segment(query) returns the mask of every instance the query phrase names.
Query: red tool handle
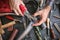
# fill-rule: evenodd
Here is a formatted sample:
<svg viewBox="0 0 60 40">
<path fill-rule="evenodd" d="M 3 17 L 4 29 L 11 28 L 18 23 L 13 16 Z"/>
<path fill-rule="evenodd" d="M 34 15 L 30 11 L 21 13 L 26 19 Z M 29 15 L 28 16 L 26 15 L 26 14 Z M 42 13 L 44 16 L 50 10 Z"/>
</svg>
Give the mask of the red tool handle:
<svg viewBox="0 0 60 40">
<path fill-rule="evenodd" d="M 51 34 L 50 35 L 52 39 L 55 39 L 56 37 L 53 29 L 51 28 L 50 30 Z"/>
<path fill-rule="evenodd" d="M 19 7 L 22 13 L 24 14 L 24 12 L 28 9 L 22 4 L 20 4 Z"/>
<path fill-rule="evenodd" d="M 6 18 L 10 20 L 14 20 L 14 18 L 10 16 L 6 15 L 8 16 L 5 16 Z"/>
<path fill-rule="evenodd" d="M 18 29 L 15 29 L 15 27 L 11 35 L 10 36 L 9 40 L 14 40 L 14 39 L 16 36 L 18 32 Z"/>
</svg>

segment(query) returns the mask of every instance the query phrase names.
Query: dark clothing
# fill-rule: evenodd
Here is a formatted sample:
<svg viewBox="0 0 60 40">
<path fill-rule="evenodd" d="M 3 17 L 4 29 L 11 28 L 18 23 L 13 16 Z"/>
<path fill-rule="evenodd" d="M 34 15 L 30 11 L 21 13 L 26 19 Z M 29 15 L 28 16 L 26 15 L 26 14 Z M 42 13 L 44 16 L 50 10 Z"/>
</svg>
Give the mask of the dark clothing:
<svg viewBox="0 0 60 40">
<path fill-rule="evenodd" d="M 7 0 L 0 0 L 0 12 L 11 12 L 10 6 L 9 5 L 9 1 Z"/>
</svg>

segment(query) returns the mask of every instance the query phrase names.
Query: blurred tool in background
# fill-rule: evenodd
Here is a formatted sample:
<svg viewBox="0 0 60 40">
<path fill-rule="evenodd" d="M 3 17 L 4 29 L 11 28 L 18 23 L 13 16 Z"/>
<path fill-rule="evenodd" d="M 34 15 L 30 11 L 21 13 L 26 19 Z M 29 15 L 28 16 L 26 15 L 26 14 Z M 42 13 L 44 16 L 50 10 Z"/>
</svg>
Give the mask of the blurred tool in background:
<svg viewBox="0 0 60 40">
<path fill-rule="evenodd" d="M 50 40 L 50 38 L 53 39 L 57 38 L 56 37 L 54 30 L 52 26 L 53 25 L 49 18 L 47 18 L 47 30 L 48 28 L 47 33 L 48 37 L 47 35 L 48 38 L 46 39 Z"/>
<path fill-rule="evenodd" d="M 50 37 L 53 39 L 57 38 L 56 37 L 54 30 L 52 26 L 53 25 L 51 21 L 50 22 Z"/>
<path fill-rule="evenodd" d="M 50 20 L 51 19 L 47 18 L 47 32 L 48 38 L 50 35 Z"/>
<path fill-rule="evenodd" d="M 15 21 L 11 21 L 13 22 L 10 22 L 1 26 L 1 28 L 4 28 L 2 29 L 10 27 L 15 24 L 17 23 Z"/>
<path fill-rule="evenodd" d="M 50 20 L 51 19 L 47 18 L 46 22 L 47 24 L 46 31 L 47 37 L 46 35 L 46 40 L 50 40 Z"/>
<path fill-rule="evenodd" d="M 59 33 L 60 33 L 60 28 L 57 23 L 54 23 L 54 27 L 56 28 Z"/>
<path fill-rule="evenodd" d="M 54 15 L 53 17 L 60 19 L 60 16 L 58 16 Z"/>
<path fill-rule="evenodd" d="M 10 15 L 16 15 L 13 13 L 0 13 L 0 18 L 1 16 Z"/>
<path fill-rule="evenodd" d="M 35 32 L 37 36 L 38 40 L 42 40 L 41 31 L 42 30 L 38 27 L 35 27 Z"/>
<path fill-rule="evenodd" d="M 22 23 L 22 21 L 17 19 L 15 19 L 11 16 L 8 15 L 6 16 L 5 17 L 10 20 L 17 21 L 21 23 Z"/>
<path fill-rule="evenodd" d="M 14 28 L 12 34 L 11 34 L 9 39 L 7 40 L 14 40 L 14 39 L 16 36 L 18 32 L 18 31 L 19 30 Z"/>
</svg>

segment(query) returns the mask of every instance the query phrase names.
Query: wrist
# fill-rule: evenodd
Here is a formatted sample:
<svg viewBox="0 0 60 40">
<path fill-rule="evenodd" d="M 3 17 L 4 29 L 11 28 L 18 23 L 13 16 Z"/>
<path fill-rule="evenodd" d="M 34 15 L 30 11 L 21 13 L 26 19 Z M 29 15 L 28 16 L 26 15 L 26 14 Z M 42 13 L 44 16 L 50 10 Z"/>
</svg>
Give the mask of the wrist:
<svg viewBox="0 0 60 40">
<path fill-rule="evenodd" d="M 44 10 L 46 13 L 48 15 L 51 9 L 51 7 L 50 6 L 46 6 Z"/>
<path fill-rule="evenodd" d="M 46 5 L 45 10 L 50 11 L 51 9 L 51 7 L 50 6 L 47 6 Z"/>
</svg>

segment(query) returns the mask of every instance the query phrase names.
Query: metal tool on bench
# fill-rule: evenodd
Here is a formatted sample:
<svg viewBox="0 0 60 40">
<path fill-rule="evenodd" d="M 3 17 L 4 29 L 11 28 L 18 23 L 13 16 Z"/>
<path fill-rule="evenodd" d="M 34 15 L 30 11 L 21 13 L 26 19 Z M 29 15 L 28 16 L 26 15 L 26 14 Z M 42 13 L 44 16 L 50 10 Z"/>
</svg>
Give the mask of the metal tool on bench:
<svg viewBox="0 0 60 40">
<path fill-rule="evenodd" d="M 1 35 L 5 33 L 3 29 L 7 28 L 15 24 L 15 21 L 13 21 L 9 23 L 2 25 L 1 20 L 0 21 L 0 40 L 3 40 Z"/>
<path fill-rule="evenodd" d="M 50 40 L 50 19 L 48 17 L 46 22 L 47 24 L 46 30 L 46 34 L 47 34 L 45 38 L 47 39 L 45 40 Z"/>
<path fill-rule="evenodd" d="M 17 19 L 15 19 L 11 16 L 7 16 L 9 15 L 5 16 L 6 18 L 10 20 L 17 21 L 21 23 L 22 23 L 22 21 Z"/>
<path fill-rule="evenodd" d="M 52 26 L 52 22 L 50 20 L 50 37 L 53 39 L 57 38 L 56 37 Z"/>
<path fill-rule="evenodd" d="M 41 33 L 41 29 L 39 27 L 35 27 L 36 31 L 35 32 L 38 38 L 38 40 L 42 40 Z"/>
<path fill-rule="evenodd" d="M 15 21 L 13 21 L 9 23 L 2 25 L 1 23 L 1 19 L 0 22 L 0 40 L 3 40 L 1 35 L 5 33 L 3 29 L 6 28 L 7 28 L 15 24 Z M 15 35 L 15 34 L 14 33 L 14 35 Z"/>
<path fill-rule="evenodd" d="M 16 14 L 12 13 L 0 13 L 0 16 L 11 15 L 15 15 L 16 17 Z"/>
<path fill-rule="evenodd" d="M 25 26 L 27 26 L 26 21 L 24 16 L 22 20 L 23 20 L 24 29 L 28 28 Z"/>
<path fill-rule="evenodd" d="M 33 27 L 32 26 L 33 22 L 29 22 L 31 23 L 28 25 L 26 30 L 22 33 L 18 39 L 18 40 L 22 40 L 30 31 Z"/>
<path fill-rule="evenodd" d="M 50 20 L 51 19 L 47 18 L 47 35 L 50 36 Z"/>
<path fill-rule="evenodd" d="M 10 22 L 1 26 L 2 29 L 8 28 L 9 27 L 17 23 L 15 21 L 11 21 L 13 22 Z"/>
<path fill-rule="evenodd" d="M 60 16 L 53 15 L 53 17 L 60 19 Z"/>
<path fill-rule="evenodd" d="M 33 27 L 32 28 L 32 24 L 37 20 L 35 17 L 31 16 L 29 12 L 28 13 L 27 9 L 22 1 L 20 2 L 23 3 L 19 5 L 21 6 L 19 6 L 22 12 L 26 17 L 27 15 L 28 20 L 29 18 L 31 22 L 30 23 L 26 29 L 21 35 L 18 39 L 18 40 L 22 40 L 30 31 Z M 44 22 L 43 25 L 45 25 L 45 24 Z M 47 26 L 43 26 L 45 27 Z"/>
<path fill-rule="evenodd" d="M 18 29 L 15 29 L 14 27 L 13 31 L 8 40 L 14 40 L 14 39 L 16 36 L 18 32 Z"/>
<path fill-rule="evenodd" d="M 22 18 L 24 27 L 25 31 L 27 27 L 27 26 L 26 22 L 25 17 Z M 28 36 L 30 35 L 26 35 L 26 38 L 30 37 Z"/>
<path fill-rule="evenodd" d="M 56 37 L 53 29 L 52 24 L 49 18 L 47 20 L 47 30 L 48 28 L 47 32 L 48 38 L 49 36 L 48 40 L 50 40 L 50 38 L 55 39 Z"/>
<path fill-rule="evenodd" d="M 60 33 L 60 28 L 57 23 L 54 23 L 54 27 L 56 28 L 59 33 Z"/>
</svg>

